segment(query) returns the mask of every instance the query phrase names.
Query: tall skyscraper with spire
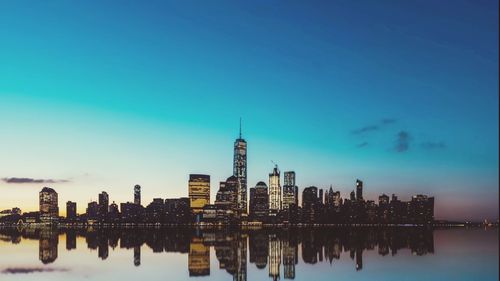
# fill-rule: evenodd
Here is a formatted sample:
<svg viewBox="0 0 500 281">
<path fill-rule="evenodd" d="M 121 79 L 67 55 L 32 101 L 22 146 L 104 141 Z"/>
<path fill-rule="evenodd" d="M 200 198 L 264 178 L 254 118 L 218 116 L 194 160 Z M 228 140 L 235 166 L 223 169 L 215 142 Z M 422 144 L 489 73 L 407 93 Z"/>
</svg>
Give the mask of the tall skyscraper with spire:
<svg viewBox="0 0 500 281">
<path fill-rule="evenodd" d="M 235 140 L 234 145 L 233 171 L 233 175 L 238 179 L 238 192 L 237 196 L 238 202 L 238 210 L 242 213 L 247 213 L 247 145 L 246 141 L 242 138 L 241 119 L 240 117 L 239 138 Z"/>
</svg>

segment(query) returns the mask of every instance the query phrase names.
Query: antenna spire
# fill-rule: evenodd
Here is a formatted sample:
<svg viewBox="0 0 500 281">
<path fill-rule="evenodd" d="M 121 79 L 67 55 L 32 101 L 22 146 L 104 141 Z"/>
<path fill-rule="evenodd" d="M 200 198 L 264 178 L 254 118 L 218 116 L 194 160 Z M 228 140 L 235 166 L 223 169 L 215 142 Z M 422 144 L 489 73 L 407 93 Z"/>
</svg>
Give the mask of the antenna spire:
<svg viewBox="0 0 500 281">
<path fill-rule="evenodd" d="M 242 121 L 241 118 L 240 116 L 239 125 L 239 139 L 243 138 L 242 137 L 242 128 L 241 130 L 242 124 L 241 125 Z"/>
</svg>

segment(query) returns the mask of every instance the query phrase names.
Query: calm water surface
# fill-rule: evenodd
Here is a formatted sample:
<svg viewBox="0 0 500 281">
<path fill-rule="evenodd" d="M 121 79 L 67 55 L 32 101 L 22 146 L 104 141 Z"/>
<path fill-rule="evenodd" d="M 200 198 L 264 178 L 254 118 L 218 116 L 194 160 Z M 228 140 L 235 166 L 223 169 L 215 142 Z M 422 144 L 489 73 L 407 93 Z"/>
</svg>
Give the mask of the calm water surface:
<svg viewBox="0 0 500 281">
<path fill-rule="evenodd" d="M 209 280 L 333 280 L 498 280 L 499 272 L 498 229 L 466 229 L 462 228 L 429 230 L 412 228 L 374 229 L 353 228 L 349 229 L 312 229 L 239 231 L 233 230 L 204 231 L 191 229 L 131 230 L 90 230 L 24 229 L 0 228 L 0 280 Z"/>
</svg>

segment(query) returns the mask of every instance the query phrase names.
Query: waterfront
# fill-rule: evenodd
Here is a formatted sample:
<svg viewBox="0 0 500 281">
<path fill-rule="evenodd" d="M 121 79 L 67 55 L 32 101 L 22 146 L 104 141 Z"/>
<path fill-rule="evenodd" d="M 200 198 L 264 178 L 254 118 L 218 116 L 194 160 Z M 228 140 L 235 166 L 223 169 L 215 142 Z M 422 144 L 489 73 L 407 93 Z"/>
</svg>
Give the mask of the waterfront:
<svg viewBox="0 0 500 281">
<path fill-rule="evenodd" d="M 363 280 L 498 280 L 498 228 L 458 228 L 436 229 L 400 227 L 396 228 L 309 228 L 285 230 L 267 229 L 239 231 L 235 229 L 203 230 L 190 228 L 138 229 L 34 229 L 0 228 L 0 273 L 2 280 L 107 280 L 111 279 L 132 280 L 143 278 L 150 280 L 187 280 L 193 277 L 205 280 L 271 280 L 275 279 L 316 280 L 344 279 Z"/>
</svg>

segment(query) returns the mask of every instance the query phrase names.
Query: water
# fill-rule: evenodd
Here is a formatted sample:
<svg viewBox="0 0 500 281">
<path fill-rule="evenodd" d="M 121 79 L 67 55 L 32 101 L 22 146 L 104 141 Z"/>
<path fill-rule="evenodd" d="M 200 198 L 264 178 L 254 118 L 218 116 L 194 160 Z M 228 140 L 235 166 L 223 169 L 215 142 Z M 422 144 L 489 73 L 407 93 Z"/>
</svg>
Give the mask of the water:
<svg viewBox="0 0 500 281">
<path fill-rule="evenodd" d="M 2 228 L 0 232 L 0 280 L 210 280 L 361 280 L 498 280 L 499 272 L 498 229 L 468 229 L 462 228 L 433 230 L 413 228 L 373 229 L 357 228 L 304 229 L 284 230 L 255 230 L 249 231 L 227 230 L 164 229 L 134 230 L 90 230 L 24 229 Z"/>
</svg>

